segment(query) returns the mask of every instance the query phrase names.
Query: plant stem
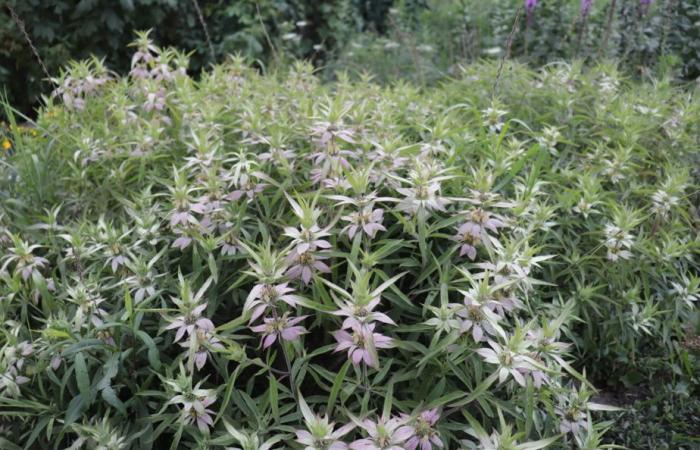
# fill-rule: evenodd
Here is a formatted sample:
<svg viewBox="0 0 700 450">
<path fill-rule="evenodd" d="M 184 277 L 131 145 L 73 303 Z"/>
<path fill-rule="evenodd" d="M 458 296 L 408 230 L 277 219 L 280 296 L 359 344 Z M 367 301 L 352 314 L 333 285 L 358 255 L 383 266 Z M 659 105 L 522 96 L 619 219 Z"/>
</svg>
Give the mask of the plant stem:
<svg viewBox="0 0 700 450">
<path fill-rule="evenodd" d="M 289 356 L 284 342 L 280 339 L 279 343 L 280 343 L 284 357 L 289 377 L 290 387 L 295 400 L 297 396 L 297 391 L 296 384 Z"/>
<path fill-rule="evenodd" d="M 604 49 L 607 49 L 608 42 L 612 29 L 612 23 L 614 15 L 616 4 L 616 0 L 612 0 L 609 8 L 606 26 L 603 42 L 599 50 L 598 57 Z"/>
</svg>

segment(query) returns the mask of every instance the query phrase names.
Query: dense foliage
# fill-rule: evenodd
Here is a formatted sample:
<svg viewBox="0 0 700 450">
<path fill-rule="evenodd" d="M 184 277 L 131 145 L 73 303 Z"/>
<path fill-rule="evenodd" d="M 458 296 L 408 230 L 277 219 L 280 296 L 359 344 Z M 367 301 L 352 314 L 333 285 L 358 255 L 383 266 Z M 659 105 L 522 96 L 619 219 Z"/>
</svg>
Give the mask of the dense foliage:
<svg viewBox="0 0 700 450">
<path fill-rule="evenodd" d="M 351 44 L 333 60 L 334 67 L 369 71 L 381 79 L 408 78 L 418 81 L 429 81 L 442 78 L 459 64 L 480 58 L 499 57 L 508 51 L 512 57 L 536 67 L 560 59 L 578 59 L 594 64 L 605 58 L 618 60 L 623 71 L 635 75 L 652 72 L 677 57 L 678 75 L 686 79 L 695 79 L 700 75 L 700 3 L 694 0 L 621 1 L 617 0 L 492 0 L 487 2 L 480 0 L 434 0 L 425 2 L 401 1 L 387 18 L 389 26 L 386 32 L 380 34 L 369 32 L 352 35 Z M 508 37 L 514 29 L 513 39 L 508 50 Z M 426 7 L 416 7 L 416 3 L 421 3 Z"/>
<path fill-rule="evenodd" d="M 371 7 L 357 0 L 326 0 L 322 2 L 310 2 L 299 0 L 263 0 L 249 1 L 197 0 L 212 46 L 211 51 L 194 0 L 10 0 L 9 4 L 24 23 L 26 30 L 51 74 L 56 73 L 68 60 L 86 58 L 95 55 L 108 61 L 110 69 L 121 73 L 128 73 L 131 53 L 126 45 L 134 39 L 134 31 L 153 29 L 153 36 L 160 44 L 173 46 L 187 52 L 192 52 L 189 69 L 196 74 L 213 61 L 222 61 L 228 54 L 239 53 L 264 65 L 272 63 L 275 58 L 288 57 L 309 58 L 320 63 L 354 31 L 367 28 L 381 29 L 388 5 L 386 0 L 373 1 Z M 24 36 L 6 8 L 0 9 L 0 41 L 4 42 L 0 50 L 0 85 L 4 87 L 13 104 L 27 111 L 36 104 L 41 93 L 46 93 L 51 88 Z"/>
<path fill-rule="evenodd" d="M 95 60 L 74 64 L 57 79 L 58 86 L 32 127 L 6 126 L 0 175 L 0 409 L 2 448 L 140 448 L 473 449 L 604 448 L 603 435 L 620 413 L 599 411 L 627 405 L 609 392 L 638 389 L 638 401 L 654 382 L 684 388 L 688 396 L 698 395 L 696 303 L 700 294 L 697 172 L 700 114 L 697 91 L 674 87 L 667 76 L 646 84 L 625 81 L 611 64 L 589 69 L 558 63 L 536 72 L 514 63 L 467 65 L 439 87 L 421 90 L 403 83 L 383 87 L 366 80 L 351 82 L 341 73 L 334 85 L 323 85 L 306 63 L 277 74 L 262 75 L 238 59 L 214 67 L 196 82 L 186 74 L 186 56 L 154 46 L 144 34 L 137 41 L 129 77 L 117 78 Z M 692 426 L 674 433 L 674 448 L 691 448 Z M 612 441 L 626 442 L 625 428 L 617 428 Z"/>
<path fill-rule="evenodd" d="M 151 29 L 157 42 L 191 53 L 189 71 L 195 75 L 213 61 L 221 62 L 230 54 L 241 54 L 260 68 L 275 66 L 290 57 L 310 59 L 316 67 L 328 68 L 322 78 L 332 78 L 336 69 L 374 73 L 380 81 L 407 78 L 424 83 L 442 79 L 461 63 L 504 54 L 516 17 L 521 10 L 510 53 L 520 61 L 537 66 L 562 58 L 596 62 L 603 58 L 614 58 L 621 61 L 623 70 L 636 75 L 654 70 L 668 63 L 668 57 L 677 57 L 678 75 L 686 80 L 700 76 L 700 4 L 695 0 L 620 1 L 556 0 L 337 0 L 318 2 L 295 0 L 252 0 L 229 2 L 221 0 L 196 0 L 202 12 L 203 27 L 193 0 L 7 0 L 25 25 L 28 34 L 50 73 L 56 73 L 68 60 L 86 58 L 92 55 L 106 58 L 110 70 L 123 74 L 129 71 L 130 53 L 126 45 L 133 39 L 135 31 Z M 7 9 L 2 7 L 0 26 L 0 84 L 14 105 L 27 113 L 51 87 L 28 43 Z M 209 31 L 210 49 L 204 27 Z"/>
</svg>

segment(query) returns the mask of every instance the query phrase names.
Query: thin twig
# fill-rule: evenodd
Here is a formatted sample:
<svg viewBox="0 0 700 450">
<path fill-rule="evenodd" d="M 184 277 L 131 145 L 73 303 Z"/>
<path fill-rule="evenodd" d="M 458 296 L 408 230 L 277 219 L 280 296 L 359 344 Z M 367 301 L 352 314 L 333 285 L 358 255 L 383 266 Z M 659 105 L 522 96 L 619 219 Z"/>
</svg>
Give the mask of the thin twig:
<svg viewBox="0 0 700 450">
<path fill-rule="evenodd" d="M 208 29 L 198 2 L 197 0 L 191 0 L 197 14 L 199 22 L 203 29 L 210 54 L 213 63 L 215 60 L 215 54 L 213 46 Z"/>
<path fill-rule="evenodd" d="M 389 19 L 391 25 L 395 30 L 399 40 L 401 44 L 409 48 L 414 67 L 416 68 L 419 77 L 419 81 L 421 85 L 425 85 L 425 79 L 422 65 L 420 62 L 420 58 L 418 54 L 416 45 L 415 41 L 410 39 L 408 35 L 402 31 L 400 26 L 394 19 L 390 14 Z M 398 71 L 398 63 L 396 66 Z"/>
<path fill-rule="evenodd" d="M 14 21 L 17 25 L 42 69 L 48 81 L 55 84 L 54 80 L 52 79 L 48 70 L 32 41 L 27 31 L 26 30 L 24 22 L 21 20 L 13 8 L 9 3 L 7 7 Z"/>
<path fill-rule="evenodd" d="M 577 41 L 574 56 L 578 58 L 582 42 L 583 36 L 585 34 L 588 22 L 589 12 L 585 11 L 580 17 L 580 27 L 578 31 Z"/>
<path fill-rule="evenodd" d="M 279 64 L 280 59 L 275 46 L 273 43 L 271 38 L 267 31 L 267 29 L 262 19 L 259 4 L 256 0 L 256 7 L 257 17 L 260 23 L 262 30 L 267 42 L 270 47 L 275 64 Z"/>
<path fill-rule="evenodd" d="M 612 0 L 610 4 L 610 8 L 608 14 L 605 33 L 604 35 L 603 42 L 598 52 L 599 57 L 604 48 L 607 52 L 608 41 L 612 30 L 612 23 L 614 15 L 616 4 L 616 0 Z"/>
<path fill-rule="evenodd" d="M 506 48 L 503 56 L 500 61 L 496 78 L 493 86 L 492 97 L 495 98 L 505 62 L 510 56 L 513 40 L 518 28 L 520 17 L 522 12 L 522 8 L 517 8 L 516 14 L 511 31 L 510 32 L 506 44 Z"/>
<path fill-rule="evenodd" d="M 666 54 L 666 44 L 669 32 L 671 22 L 671 18 L 674 14 L 676 9 L 676 0 L 667 0 L 665 7 L 665 14 L 664 21 L 662 27 L 662 36 L 660 46 L 662 56 Z"/>
</svg>

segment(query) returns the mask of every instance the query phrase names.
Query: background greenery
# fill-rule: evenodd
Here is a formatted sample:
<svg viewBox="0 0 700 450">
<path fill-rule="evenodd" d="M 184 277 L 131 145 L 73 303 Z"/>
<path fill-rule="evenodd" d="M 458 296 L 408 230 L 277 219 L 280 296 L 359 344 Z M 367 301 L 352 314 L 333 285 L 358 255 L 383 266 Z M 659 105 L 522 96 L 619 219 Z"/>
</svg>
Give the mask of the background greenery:
<svg viewBox="0 0 700 450">
<path fill-rule="evenodd" d="M 105 58 L 108 67 L 120 73 L 128 71 L 130 54 L 127 44 L 133 40 L 135 30 L 154 29 L 152 36 L 157 43 L 192 52 L 190 70 L 195 74 L 209 63 L 222 60 L 231 53 L 240 53 L 262 68 L 289 58 L 308 58 L 330 78 L 337 69 L 371 72 L 381 80 L 408 78 L 421 82 L 433 81 L 453 72 L 456 64 L 484 57 L 500 57 L 522 0 L 331 0 L 320 2 L 300 0 L 198 0 L 213 44 L 212 57 L 192 0 L 8 0 L 8 4 L 18 13 L 52 76 L 71 59 L 83 59 L 92 54 Z M 700 75 L 700 4 L 694 0 L 658 0 L 646 11 L 637 1 L 597 0 L 585 19 L 580 15 L 579 0 L 543 0 L 527 18 L 523 13 L 513 41 L 512 56 L 536 66 L 559 58 L 618 59 L 629 72 L 638 74 L 654 68 L 667 55 L 679 56 L 679 76 L 690 80 Z M 2 8 L 0 27 L 0 82 L 12 103 L 24 112 L 29 112 L 51 88 L 7 8 Z"/>
</svg>

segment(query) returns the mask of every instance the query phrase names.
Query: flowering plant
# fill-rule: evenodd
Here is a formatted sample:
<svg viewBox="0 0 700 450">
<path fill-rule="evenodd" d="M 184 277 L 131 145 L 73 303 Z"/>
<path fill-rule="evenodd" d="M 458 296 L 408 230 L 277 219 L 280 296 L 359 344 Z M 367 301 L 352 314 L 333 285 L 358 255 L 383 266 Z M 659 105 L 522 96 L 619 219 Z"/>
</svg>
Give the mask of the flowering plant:
<svg viewBox="0 0 700 450">
<path fill-rule="evenodd" d="M 496 99 L 490 88 L 500 69 L 487 63 L 462 68 L 462 74 L 441 86 L 419 91 L 405 84 L 386 87 L 341 76 L 334 85 L 322 85 L 303 63 L 274 75 L 261 75 L 235 58 L 193 80 L 184 71 L 186 57 L 139 37 L 131 75 L 119 79 L 90 64 L 82 65 L 39 113 L 36 136 L 14 136 L 14 151 L 0 167 L 0 394 L 0 448 L 70 448 L 417 449 L 480 448 L 589 448 L 587 443 L 602 442 L 618 401 L 595 391 L 649 377 L 686 378 L 686 389 L 692 389 L 693 352 L 685 344 L 698 301 L 697 172 L 690 167 L 700 140 L 700 106 L 696 97 L 663 82 L 629 85 L 608 65 L 586 72 L 559 64 L 534 73 L 515 64 L 502 72 Z M 664 133 L 670 113 L 678 118 L 672 133 Z M 658 113 L 629 112 L 639 105 Z M 66 96 L 72 85 L 89 86 Z"/>
</svg>

